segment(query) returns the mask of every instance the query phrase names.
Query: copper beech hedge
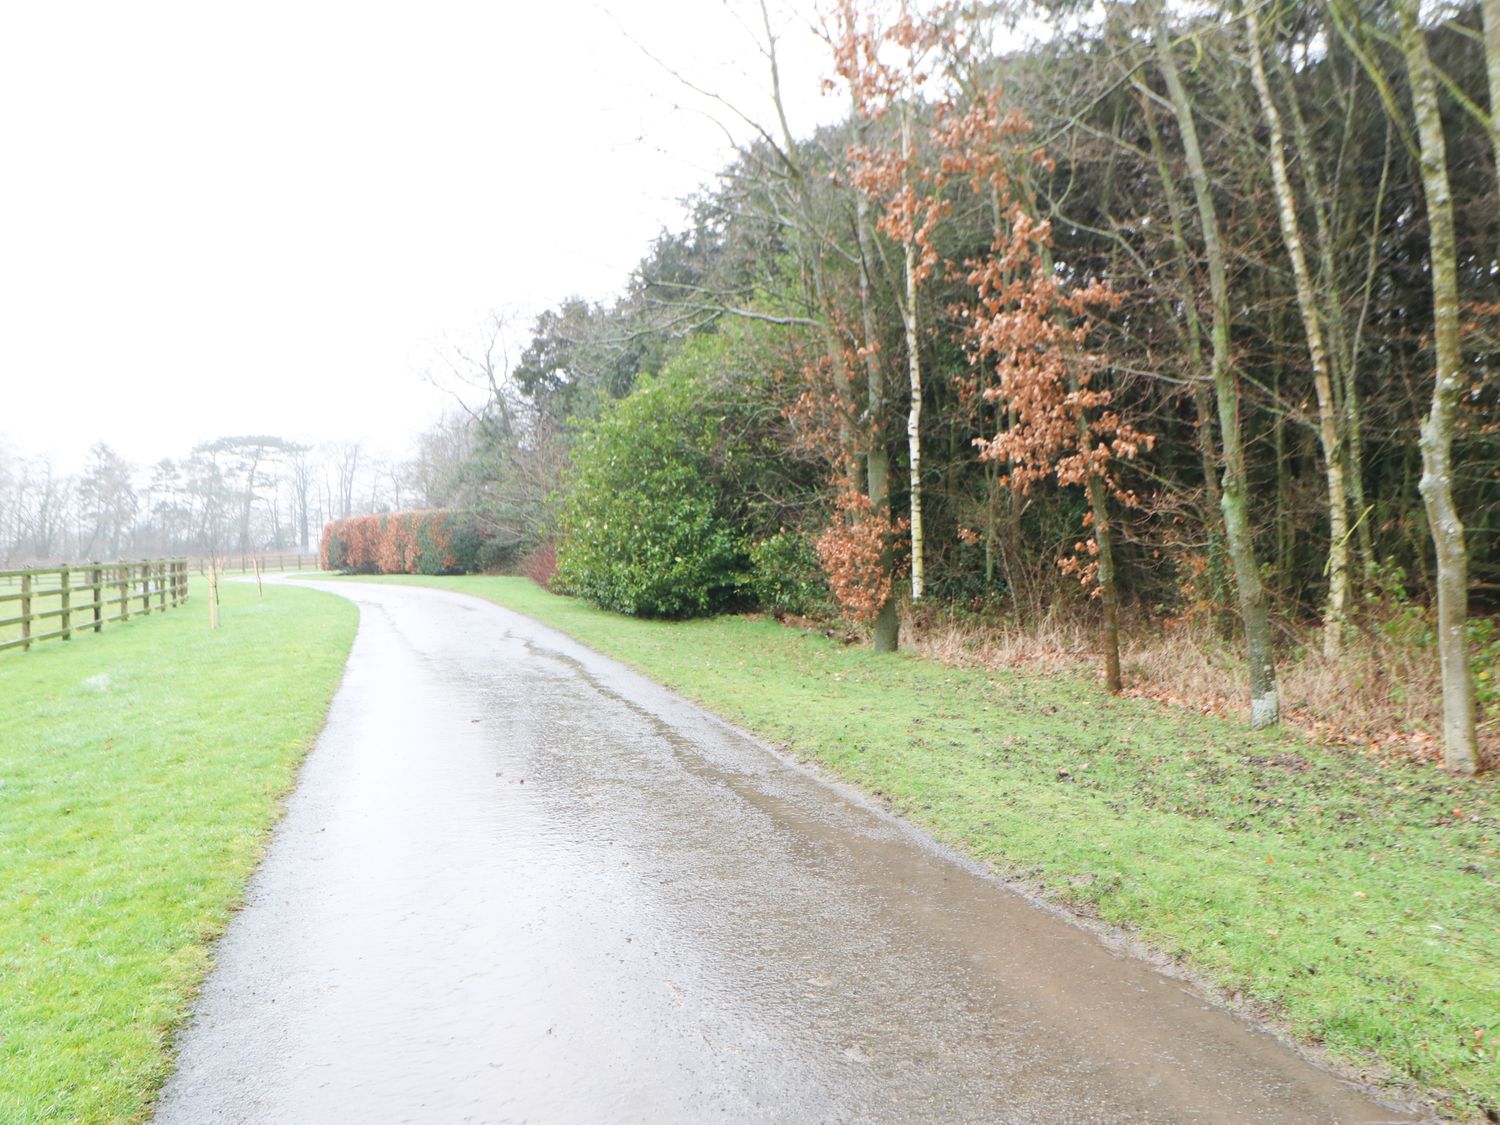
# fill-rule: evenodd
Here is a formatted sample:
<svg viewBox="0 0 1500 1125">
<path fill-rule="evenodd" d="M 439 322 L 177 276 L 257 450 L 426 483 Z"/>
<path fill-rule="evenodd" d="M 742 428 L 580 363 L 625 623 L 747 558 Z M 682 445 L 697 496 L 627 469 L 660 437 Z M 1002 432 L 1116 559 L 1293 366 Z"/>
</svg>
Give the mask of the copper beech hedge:
<svg viewBox="0 0 1500 1125">
<path fill-rule="evenodd" d="M 323 570 L 370 574 L 446 574 L 471 572 L 478 569 L 478 556 L 483 540 L 473 519 L 461 513 L 442 510 L 418 510 L 331 520 L 323 530 L 320 546 L 320 565 Z"/>
</svg>

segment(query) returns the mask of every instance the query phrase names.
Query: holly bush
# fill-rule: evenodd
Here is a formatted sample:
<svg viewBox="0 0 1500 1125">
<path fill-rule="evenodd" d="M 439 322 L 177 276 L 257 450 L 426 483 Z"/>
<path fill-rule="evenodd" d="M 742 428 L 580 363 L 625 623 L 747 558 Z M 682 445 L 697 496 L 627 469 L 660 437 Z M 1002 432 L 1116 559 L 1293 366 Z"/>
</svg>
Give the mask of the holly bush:
<svg viewBox="0 0 1500 1125">
<path fill-rule="evenodd" d="M 586 439 L 577 444 L 563 499 L 555 588 L 584 597 L 608 609 L 640 616 L 685 617 L 715 612 L 741 596 L 749 567 L 744 540 L 724 505 L 716 481 L 721 460 L 734 460 L 735 421 L 732 410 L 715 409 L 707 402 L 706 387 L 693 371 L 678 365 L 659 378 L 647 378 L 592 425 Z"/>
<path fill-rule="evenodd" d="M 750 585 L 756 603 L 767 612 L 805 616 L 829 612 L 831 604 L 829 585 L 820 563 L 816 548 L 805 534 L 790 530 L 783 530 L 751 545 L 749 552 L 752 566 Z"/>
</svg>

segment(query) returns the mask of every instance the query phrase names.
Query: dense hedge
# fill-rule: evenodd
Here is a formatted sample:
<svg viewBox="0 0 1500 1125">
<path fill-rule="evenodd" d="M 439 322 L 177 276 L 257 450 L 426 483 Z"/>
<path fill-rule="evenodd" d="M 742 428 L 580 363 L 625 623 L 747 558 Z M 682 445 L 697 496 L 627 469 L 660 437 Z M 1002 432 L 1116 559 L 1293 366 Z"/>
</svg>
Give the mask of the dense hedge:
<svg viewBox="0 0 1500 1125">
<path fill-rule="evenodd" d="M 425 510 L 353 517 L 330 521 L 324 528 L 320 545 L 320 568 L 348 573 L 413 574 L 447 574 L 475 572 L 484 540 L 474 520 L 460 513 L 438 510 Z"/>
</svg>

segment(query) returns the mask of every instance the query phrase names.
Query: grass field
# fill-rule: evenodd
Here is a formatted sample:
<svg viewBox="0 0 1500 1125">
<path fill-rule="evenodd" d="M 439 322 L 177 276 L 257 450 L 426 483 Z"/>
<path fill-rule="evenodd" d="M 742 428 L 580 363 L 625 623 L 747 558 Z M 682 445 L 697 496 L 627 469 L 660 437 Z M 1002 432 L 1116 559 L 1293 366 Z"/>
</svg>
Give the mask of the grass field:
<svg viewBox="0 0 1500 1125">
<path fill-rule="evenodd" d="M 731 617 L 680 624 L 613 616 L 516 578 L 385 579 L 470 591 L 551 624 L 891 803 L 897 811 L 1006 875 L 1022 877 L 1080 913 L 1125 927 L 1184 966 L 1216 982 L 1232 999 L 1360 1067 L 1377 1057 L 1395 1077 L 1431 1092 L 1450 1113 L 1469 1116 L 1500 1105 L 1500 815 L 1495 778 L 1461 784 L 1428 767 L 1395 766 L 1142 701 L 1118 700 L 1076 677 L 1019 677 L 955 668 L 902 655 L 889 659 L 762 619 Z"/>
<path fill-rule="evenodd" d="M 357 623 L 357 610 L 343 599 L 305 590 L 268 586 L 260 602 L 253 586 L 224 585 L 224 626 L 208 630 L 206 589 L 196 580 L 187 606 L 108 627 L 99 635 L 0 654 L 0 1122 L 128 1122 L 141 1120 L 170 1067 L 170 1041 L 209 965 L 209 943 L 221 932 L 253 868 L 304 753 L 321 725 Z"/>
</svg>

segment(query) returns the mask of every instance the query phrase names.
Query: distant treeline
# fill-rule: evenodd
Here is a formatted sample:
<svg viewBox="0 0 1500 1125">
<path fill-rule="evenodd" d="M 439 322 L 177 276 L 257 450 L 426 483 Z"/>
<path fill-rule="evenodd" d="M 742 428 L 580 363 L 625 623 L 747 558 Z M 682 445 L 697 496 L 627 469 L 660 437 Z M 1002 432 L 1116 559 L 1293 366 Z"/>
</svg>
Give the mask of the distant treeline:
<svg viewBox="0 0 1500 1125">
<path fill-rule="evenodd" d="M 60 473 L 49 458 L 27 457 L 0 446 L 0 564 L 11 566 L 134 557 L 240 555 L 269 551 L 312 551 L 315 533 L 328 519 L 429 503 L 419 464 L 380 458 L 358 442 L 309 445 L 273 435 L 231 435 L 198 445 L 181 457 L 167 457 L 146 466 L 134 465 L 102 441 L 94 446 L 81 473 Z"/>
</svg>

